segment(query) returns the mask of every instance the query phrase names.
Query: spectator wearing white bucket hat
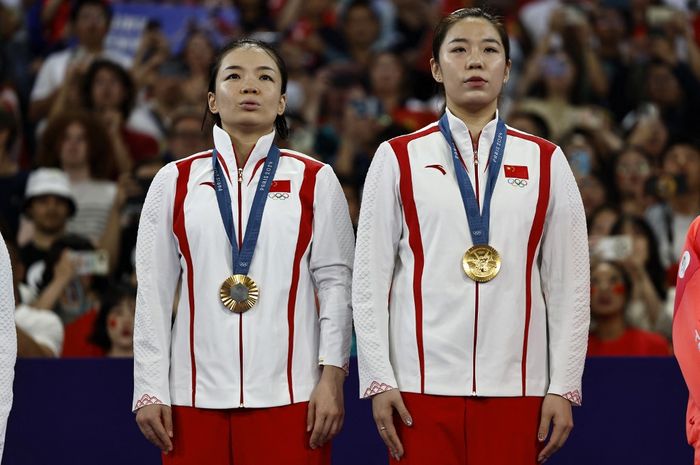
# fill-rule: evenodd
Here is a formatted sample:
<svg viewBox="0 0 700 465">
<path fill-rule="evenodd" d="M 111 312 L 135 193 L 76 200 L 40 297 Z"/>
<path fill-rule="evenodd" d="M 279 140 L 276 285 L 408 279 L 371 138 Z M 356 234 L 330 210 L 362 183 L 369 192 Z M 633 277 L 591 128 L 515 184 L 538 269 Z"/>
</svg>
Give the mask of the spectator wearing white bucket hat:
<svg viewBox="0 0 700 465">
<path fill-rule="evenodd" d="M 34 230 L 30 241 L 20 249 L 20 256 L 26 270 L 25 282 L 31 290 L 36 290 L 44 270 L 44 260 L 50 248 L 56 240 L 64 234 L 68 219 L 76 212 L 76 206 L 67 175 L 59 169 L 53 168 L 39 168 L 30 174 L 27 183 L 23 209 L 25 214 L 33 224 Z"/>
</svg>

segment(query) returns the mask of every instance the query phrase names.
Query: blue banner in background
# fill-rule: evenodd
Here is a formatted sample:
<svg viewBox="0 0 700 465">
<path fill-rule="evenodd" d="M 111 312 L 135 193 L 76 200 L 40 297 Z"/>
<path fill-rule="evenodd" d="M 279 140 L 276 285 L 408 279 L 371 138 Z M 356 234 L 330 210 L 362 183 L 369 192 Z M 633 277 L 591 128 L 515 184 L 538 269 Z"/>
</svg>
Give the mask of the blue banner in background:
<svg viewBox="0 0 700 465">
<path fill-rule="evenodd" d="M 232 36 L 239 24 L 237 11 L 233 8 L 171 5 L 151 3 L 140 4 L 124 3 L 112 3 L 113 15 L 111 27 L 106 42 L 107 48 L 119 51 L 130 57 L 134 56 L 138 48 L 142 33 L 149 21 L 157 22 L 171 45 L 173 54 L 179 53 L 182 49 L 189 32 L 194 29 L 205 31 L 218 47 Z"/>
</svg>

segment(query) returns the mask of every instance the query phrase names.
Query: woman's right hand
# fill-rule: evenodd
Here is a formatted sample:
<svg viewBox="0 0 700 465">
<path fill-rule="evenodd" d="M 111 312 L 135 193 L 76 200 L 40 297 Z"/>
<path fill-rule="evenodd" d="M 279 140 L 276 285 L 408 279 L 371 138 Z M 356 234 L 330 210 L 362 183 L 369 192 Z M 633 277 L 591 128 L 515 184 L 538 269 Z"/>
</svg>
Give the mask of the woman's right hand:
<svg viewBox="0 0 700 465">
<path fill-rule="evenodd" d="M 141 431 L 147 439 L 159 448 L 166 454 L 173 449 L 172 441 L 173 433 L 172 418 L 171 407 L 160 404 L 142 406 L 136 413 L 136 421 Z"/>
<path fill-rule="evenodd" d="M 373 415 L 379 434 L 389 449 L 390 454 L 398 461 L 404 454 L 404 450 L 393 423 L 393 411 L 396 410 L 401 418 L 404 424 L 409 427 L 413 424 L 411 416 L 404 404 L 398 389 L 393 389 L 377 394 L 372 397 L 372 403 Z"/>
</svg>

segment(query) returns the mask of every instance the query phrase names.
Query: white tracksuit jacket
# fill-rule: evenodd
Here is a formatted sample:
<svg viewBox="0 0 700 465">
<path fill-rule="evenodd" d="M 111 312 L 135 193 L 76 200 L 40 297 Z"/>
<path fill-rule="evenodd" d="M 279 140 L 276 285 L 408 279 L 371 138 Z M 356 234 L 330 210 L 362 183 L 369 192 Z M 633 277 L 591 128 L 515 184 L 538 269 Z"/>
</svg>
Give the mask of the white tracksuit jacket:
<svg viewBox="0 0 700 465">
<path fill-rule="evenodd" d="M 0 234 L 0 461 L 3 454 L 7 422 L 12 405 L 13 397 L 13 390 L 14 370 L 17 352 L 17 344 L 15 322 L 14 317 L 15 309 L 13 277 L 9 254 L 2 236 Z"/>
<path fill-rule="evenodd" d="M 283 149 L 265 209 L 259 236 L 249 274 L 259 285 L 260 295 L 257 305 L 242 315 L 229 312 L 219 300 L 219 287 L 232 272 L 231 249 L 216 201 L 210 150 L 169 164 L 160 170 L 149 189 L 140 221 L 136 251 L 138 287 L 134 337 L 135 380 L 133 410 L 152 403 L 208 408 L 270 407 L 308 400 L 320 376 L 320 365 L 347 366 L 351 340 L 350 289 L 354 239 L 345 196 L 331 167 L 302 154 Z M 236 235 L 242 243 L 261 168 L 274 138 L 274 132 L 260 138 L 243 167 L 238 168 L 229 136 L 221 128 L 214 127 L 214 141 L 229 184 Z M 181 274 L 180 296 L 176 316 L 171 328 L 175 290 Z"/>
<path fill-rule="evenodd" d="M 459 396 L 540 396 L 550 393 L 561 395 L 578 405 L 581 400 L 581 381 L 586 351 L 589 322 L 589 264 L 585 216 L 578 189 L 563 152 L 548 141 L 508 128 L 507 143 L 491 203 L 489 244 L 502 255 L 501 272 L 490 282 L 477 284 L 462 272 L 461 259 L 472 242 L 449 147 L 435 122 L 417 132 L 383 143 L 378 149 L 367 176 L 362 201 L 353 280 L 353 307 L 358 346 L 361 397 L 366 397 L 394 388 L 407 392 Z M 488 172 L 487 163 L 497 120 L 492 120 L 479 135 L 476 155 L 467 126 L 448 111 L 449 125 L 481 206 Z"/>
</svg>

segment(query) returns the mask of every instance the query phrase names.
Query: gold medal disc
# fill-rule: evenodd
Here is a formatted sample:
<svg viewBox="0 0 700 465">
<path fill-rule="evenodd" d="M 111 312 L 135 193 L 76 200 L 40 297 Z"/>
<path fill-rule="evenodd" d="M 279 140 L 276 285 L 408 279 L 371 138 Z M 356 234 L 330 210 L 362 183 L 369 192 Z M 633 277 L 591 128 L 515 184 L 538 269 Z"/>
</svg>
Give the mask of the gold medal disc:
<svg viewBox="0 0 700 465">
<path fill-rule="evenodd" d="M 467 250 L 462 259 L 462 266 L 465 273 L 470 279 L 481 283 L 491 281 L 498 273 L 501 266 L 501 258 L 497 251 L 491 246 L 483 244 L 474 246 Z"/>
<path fill-rule="evenodd" d="M 220 290 L 220 297 L 222 302 L 226 308 L 235 313 L 243 313 L 251 309 L 257 303 L 259 296 L 259 290 L 257 284 L 248 276 L 239 274 L 228 277 L 222 284 Z"/>
</svg>

